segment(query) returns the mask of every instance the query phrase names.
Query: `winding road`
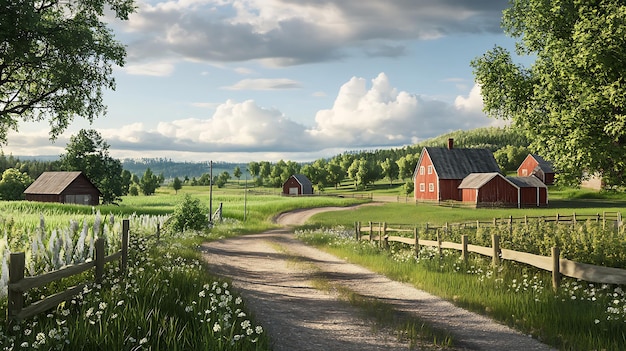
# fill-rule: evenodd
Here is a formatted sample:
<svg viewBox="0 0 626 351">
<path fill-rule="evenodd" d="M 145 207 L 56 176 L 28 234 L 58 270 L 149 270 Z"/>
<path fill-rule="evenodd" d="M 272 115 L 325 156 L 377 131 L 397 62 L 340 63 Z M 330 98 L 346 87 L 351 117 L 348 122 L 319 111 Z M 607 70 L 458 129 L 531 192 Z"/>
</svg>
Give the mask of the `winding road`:
<svg viewBox="0 0 626 351">
<path fill-rule="evenodd" d="M 203 256 L 213 273 L 232 279 L 232 285 L 241 292 L 248 308 L 270 336 L 273 351 L 384 350 L 440 350 L 440 346 L 427 343 L 410 346 L 408 340 L 400 338 L 391 331 L 377 327 L 357 309 L 339 298 L 337 293 L 319 290 L 313 287 L 313 280 L 321 276 L 335 286 L 341 286 L 366 297 L 379 299 L 401 313 L 413 314 L 435 327 L 449 331 L 453 335 L 456 350 L 503 350 L 512 351 L 551 350 L 551 348 L 534 339 L 488 318 L 457 307 L 451 303 L 406 284 L 397 282 L 307 245 L 294 238 L 292 227 L 305 223 L 309 217 L 320 212 L 341 210 L 350 211 L 353 207 L 330 207 L 306 210 L 300 210 L 282 214 L 275 219 L 284 228 L 206 243 L 202 245 Z"/>
</svg>

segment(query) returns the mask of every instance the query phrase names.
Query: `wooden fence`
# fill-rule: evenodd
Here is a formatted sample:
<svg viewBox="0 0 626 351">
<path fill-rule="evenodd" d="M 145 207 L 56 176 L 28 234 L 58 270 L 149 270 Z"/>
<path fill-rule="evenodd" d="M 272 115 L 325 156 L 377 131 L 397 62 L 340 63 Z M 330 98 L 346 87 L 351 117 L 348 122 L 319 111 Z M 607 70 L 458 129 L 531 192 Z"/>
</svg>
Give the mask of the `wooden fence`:
<svg viewBox="0 0 626 351">
<path fill-rule="evenodd" d="M 388 247 L 389 242 L 398 242 L 414 246 L 415 254 L 419 258 L 420 245 L 438 248 L 440 254 L 443 249 L 459 250 L 464 260 L 467 260 L 470 252 L 490 257 L 494 266 L 499 265 L 501 259 L 508 260 L 530 265 L 547 271 L 552 272 L 552 284 L 555 291 L 560 286 L 561 275 L 591 282 L 607 284 L 626 284 L 626 270 L 617 268 L 605 267 L 571 261 L 560 257 L 560 249 L 553 246 L 550 257 L 500 248 L 500 235 L 492 234 L 492 247 L 486 247 L 469 244 L 467 235 L 461 235 L 461 243 L 443 241 L 441 235 L 437 230 L 437 240 L 426 240 L 418 238 L 418 228 L 389 228 L 385 222 L 369 222 L 368 227 L 362 227 L 360 222 L 355 222 L 355 234 L 357 240 L 377 241 L 381 247 Z M 413 233 L 412 237 L 388 235 L 392 232 L 406 232 Z M 363 234 L 364 230 L 367 234 Z"/>
<path fill-rule="evenodd" d="M 25 307 L 24 302 L 24 293 L 32 289 L 44 286 L 54 281 L 80 274 L 95 267 L 94 282 L 101 282 L 104 272 L 105 264 L 112 261 L 120 260 L 121 271 L 126 272 L 128 257 L 128 246 L 129 220 L 125 219 L 122 224 L 122 241 L 120 250 L 108 256 L 104 255 L 104 238 L 98 238 L 95 242 L 94 260 L 92 261 L 70 266 L 38 276 L 25 277 L 25 252 L 11 253 L 9 265 L 8 302 L 7 311 L 7 321 L 10 325 L 14 321 L 22 320 L 56 307 L 60 303 L 70 299 L 80 293 L 87 283 L 80 284 L 58 293 L 44 298 Z"/>
</svg>

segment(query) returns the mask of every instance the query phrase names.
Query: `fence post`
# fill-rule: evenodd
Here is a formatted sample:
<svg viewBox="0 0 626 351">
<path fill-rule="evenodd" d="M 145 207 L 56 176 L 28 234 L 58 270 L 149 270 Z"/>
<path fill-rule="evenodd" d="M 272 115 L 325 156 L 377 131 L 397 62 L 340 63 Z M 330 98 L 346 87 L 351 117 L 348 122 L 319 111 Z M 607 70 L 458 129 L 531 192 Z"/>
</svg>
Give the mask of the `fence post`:
<svg viewBox="0 0 626 351">
<path fill-rule="evenodd" d="M 24 304 L 23 292 L 19 291 L 15 291 L 11 289 L 11 285 L 19 282 L 24 278 L 25 262 L 25 255 L 24 251 L 19 253 L 10 253 L 9 270 L 8 302 L 7 311 L 7 320 L 10 325 L 16 315 L 20 313 Z"/>
<path fill-rule="evenodd" d="M 104 238 L 98 238 L 95 242 L 95 282 L 99 284 L 102 282 L 102 278 L 104 274 L 105 257 L 104 248 L 105 250 L 104 243 Z"/>
<path fill-rule="evenodd" d="M 359 235 L 359 226 L 358 228 L 359 222 L 357 221 L 355 221 L 355 238 L 357 241 L 360 240 Z"/>
<path fill-rule="evenodd" d="M 373 222 L 369 221 L 369 239 L 370 243 L 372 241 L 373 231 L 372 223 Z"/>
<path fill-rule="evenodd" d="M 462 255 L 464 262 L 467 262 L 468 260 L 468 235 L 463 235 L 461 236 L 462 250 Z"/>
<path fill-rule="evenodd" d="M 414 229 L 414 237 L 415 243 L 414 241 L 415 248 L 414 246 L 415 252 L 415 257 L 418 258 L 419 258 L 419 240 L 418 231 L 417 227 L 415 228 Z"/>
<path fill-rule="evenodd" d="M 156 241 L 159 242 L 160 238 L 160 223 L 157 222 L 156 233 Z"/>
<path fill-rule="evenodd" d="M 575 228 L 577 223 L 576 214 L 577 213 L 573 212 L 572 220 L 573 224 L 574 229 Z"/>
<path fill-rule="evenodd" d="M 552 247 L 552 257 L 553 261 L 552 276 L 552 281 L 553 289 L 556 291 L 559 287 L 561 278 L 560 271 L 560 249 L 557 247 Z"/>
<path fill-rule="evenodd" d="M 441 234 L 438 228 L 436 234 L 438 245 L 438 250 L 439 256 L 441 259 L 442 255 L 442 239 Z"/>
<path fill-rule="evenodd" d="M 603 229 L 604 231 L 606 224 L 606 211 L 603 211 L 602 217 Z"/>
<path fill-rule="evenodd" d="M 122 255 L 120 263 L 121 272 L 123 273 L 126 272 L 128 261 L 128 251 L 129 229 L 129 221 L 128 219 L 124 219 L 122 224 L 122 241 L 121 245 Z"/>
<path fill-rule="evenodd" d="M 511 216 L 509 216 L 509 235 L 512 236 L 513 230 L 513 217 Z"/>
<path fill-rule="evenodd" d="M 556 224 L 559 224 L 560 216 L 557 212 L 556 217 Z"/>
<path fill-rule="evenodd" d="M 494 267 L 495 267 L 499 266 L 500 262 L 500 251 L 499 236 L 495 234 L 492 234 L 492 238 L 493 258 L 492 263 Z"/>
</svg>

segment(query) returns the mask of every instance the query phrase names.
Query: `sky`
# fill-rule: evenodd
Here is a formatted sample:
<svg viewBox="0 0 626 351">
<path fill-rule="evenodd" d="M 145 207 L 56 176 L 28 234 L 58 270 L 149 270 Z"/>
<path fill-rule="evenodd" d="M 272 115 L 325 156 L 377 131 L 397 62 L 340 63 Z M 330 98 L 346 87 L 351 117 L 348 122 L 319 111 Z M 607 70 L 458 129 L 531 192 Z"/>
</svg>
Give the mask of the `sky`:
<svg viewBox="0 0 626 351">
<path fill-rule="evenodd" d="M 117 39 L 127 47 L 126 65 L 113 69 L 117 89 L 104 91 L 107 114 L 90 124 L 78 116 L 65 133 L 54 142 L 50 141 L 48 124 L 21 123 L 19 132 L 12 132 L 2 150 L 15 156 L 62 154 L 69 137 L 82 128 L 97 129 L 110 146 L 109 153 L 116 158 L 160 158 L 194 162 L 213 161 L 236 162 L 289 160 L 303 162 L 329 157 L 351 150 L 372 150 L 410 145 L 451 131 L 503 125 L 503 121 L 488 118 L 482 111 L 480 88 L 475 84 L 470 61 L 497 45 L 513 50 L 515 42 L 500 29 L 501 14 L 508 2 L 500 0 L 136 0 L 137 10 L 127 21 L 109 20 Z"/>
</svg>

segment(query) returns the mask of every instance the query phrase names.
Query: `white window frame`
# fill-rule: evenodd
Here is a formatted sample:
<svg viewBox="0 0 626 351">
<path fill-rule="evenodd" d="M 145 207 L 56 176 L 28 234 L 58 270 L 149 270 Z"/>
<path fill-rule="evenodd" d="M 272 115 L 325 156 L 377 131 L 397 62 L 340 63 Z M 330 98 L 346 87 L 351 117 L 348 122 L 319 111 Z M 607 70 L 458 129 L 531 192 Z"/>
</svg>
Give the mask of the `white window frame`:
<svg viewBox="0 0 626 351">
<path fill-rule="evenodd" d="M 428 173 L 429 175 L 433 173 L 433 167 L 432 165 L 428 165 Z"/>
<path fill-rule="evenodd" d="M 425 192 L 425 183 L 420 183 L 419 188 L 421 193 Z"/>
<path fill-rule="evenodd" d="M 424 166 L 420 166 L 420 170 L 419 173 L 420 175 L 424 175 L 425 173 L 425 168 Z"/>
<path fill-rule="evenodd" d="M 434 183 L 429 183 L 429 192 L 434 192 Z"/>
</svg>

